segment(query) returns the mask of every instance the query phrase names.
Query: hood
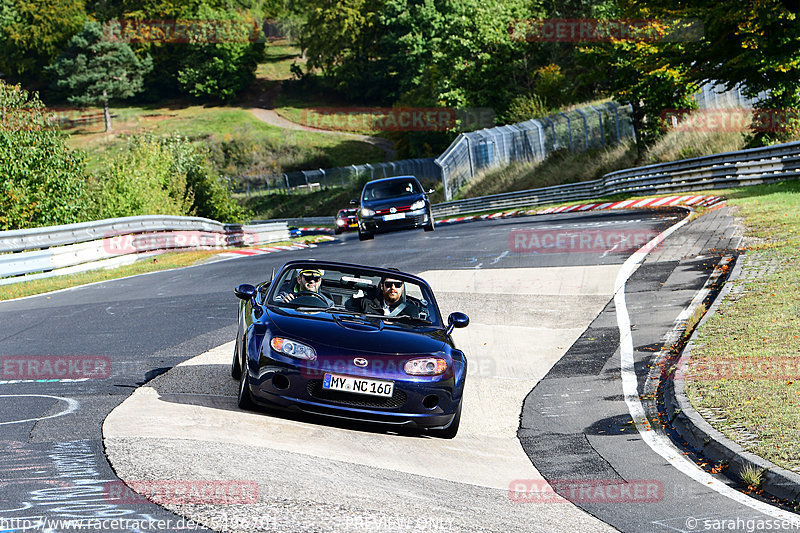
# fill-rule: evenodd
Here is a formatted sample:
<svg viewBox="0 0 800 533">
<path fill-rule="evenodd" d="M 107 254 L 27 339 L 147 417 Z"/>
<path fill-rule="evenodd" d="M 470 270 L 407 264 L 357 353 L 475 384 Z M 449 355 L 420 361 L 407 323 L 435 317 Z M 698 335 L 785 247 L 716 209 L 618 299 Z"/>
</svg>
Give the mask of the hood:
<svg viewBox="0 0 800 533">
<path fill-rule="evenodd" d="M 362 200 L 362 205 L 369 208 L 377 211 L 378 210 L 388 209 L 394 207 L 409 206 L 418 201 L 424 199 L 424 194 L 412 194 L 407 196 L 395 197 L 387 199 L 373 200 Z"/>
</svg>

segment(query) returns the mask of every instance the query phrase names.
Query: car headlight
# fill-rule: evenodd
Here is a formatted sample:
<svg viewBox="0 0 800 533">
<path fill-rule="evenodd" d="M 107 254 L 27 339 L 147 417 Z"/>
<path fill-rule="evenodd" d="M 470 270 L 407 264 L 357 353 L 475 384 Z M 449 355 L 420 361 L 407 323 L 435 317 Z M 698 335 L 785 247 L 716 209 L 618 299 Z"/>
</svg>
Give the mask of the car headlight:
<svg viewBox="0 0 800 533">
<path fill-rule="evenodd" d="M 271 347 L 278 352 L 294 358 L 313 361 L 317 357 L 314 348 L 299 342 L 279 337 L 273 337 L 270 342 Z"/>
<path fill-rule="evenodd" d="M 423 199 L 413 203 L 410 207 L 411 210 L 416 210 L 421 209 L 425 207 L 425 203 Z"/>
<path fill-rule="evenodd" d="M 359 211 L 361 215 L 367 217 L 373 216 L 375 215 L 375 211 L 371 209 L 367 208 L 363 208 Z"/>
<path fill-rule="evenodd" d="M 410 375 L 439 375 L 444 373 L 447 369 L 447 361 L 443 359 L 434 357 L 429 357 L 425 358 L 413 359 L 406 362 L 404 366 L 404 371 Z"/>
<path fill-rule="evenodd" d="M 336 225 L 341 226 L 347 225 L 345 224 L 347 223 L 345 220 L 341 219 L 337 219 L 336 221 Z"/>
</svg>

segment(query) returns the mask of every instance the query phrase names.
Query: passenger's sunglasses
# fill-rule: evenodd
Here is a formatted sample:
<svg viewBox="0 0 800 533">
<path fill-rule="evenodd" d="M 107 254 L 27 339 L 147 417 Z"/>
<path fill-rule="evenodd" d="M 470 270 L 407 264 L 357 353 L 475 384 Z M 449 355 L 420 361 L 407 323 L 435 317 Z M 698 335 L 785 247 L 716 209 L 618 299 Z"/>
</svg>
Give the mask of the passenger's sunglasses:
<svg viewBox="0 0 800 533">
<path fill-rule="evenodd" d="M 397 289 L 402 288 L 404 282 L 400 281 L 384 281 L 383 283 L 386 288 L 392 288 L 390 287 L 399 288 Z"/>
<path fill-rule="evenodd" d="M 315 282 L 320 280 L 322 276 L 316 275 L 312 275 L 302 274 L 303 278 L 307 281 L 311 282 L 313 281 Z"/>
</svg>

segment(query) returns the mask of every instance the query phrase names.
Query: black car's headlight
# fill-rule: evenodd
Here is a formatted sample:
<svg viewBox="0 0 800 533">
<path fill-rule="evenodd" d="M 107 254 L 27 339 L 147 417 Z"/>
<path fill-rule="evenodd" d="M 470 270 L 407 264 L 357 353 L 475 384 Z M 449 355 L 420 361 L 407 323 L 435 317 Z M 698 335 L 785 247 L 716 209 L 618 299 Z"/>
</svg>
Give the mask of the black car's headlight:
<svg viewBox="0 0 800 533">
<path fill-rule="evenodd" d="M 375 211 L 371 209 L 367 208 L 363 208 L 360 210 L 360 214 L 365 217 L 370 217 L 375 215 Z"/>
<path fill-rule="evenodd" d="M 410 209 L 412 210 L 416 210 L 421 209 L 425 207 L 425 201 L 423 200 L 418 200 L 418 201 L 411 204 Z"/>
<path fill-rule="evenodd" d="M 404 371 L 410 375 L 423 375 L 427 376 L 432 375 L 439 375 L 445 373 L 448 366 L 446 360 L 436 357 L 428 357 L 424 358 L 413 359 L 406 362 L 404 366 Z"/>
<path fill-rule="evenodd" d="M 270 342 L 271 347 L 278 352 L 293 358 L 312 361 L 317 359 L 315 350 L 311 347 L 302 343 L 280 337 L 273 337 Z"/>
</svg>

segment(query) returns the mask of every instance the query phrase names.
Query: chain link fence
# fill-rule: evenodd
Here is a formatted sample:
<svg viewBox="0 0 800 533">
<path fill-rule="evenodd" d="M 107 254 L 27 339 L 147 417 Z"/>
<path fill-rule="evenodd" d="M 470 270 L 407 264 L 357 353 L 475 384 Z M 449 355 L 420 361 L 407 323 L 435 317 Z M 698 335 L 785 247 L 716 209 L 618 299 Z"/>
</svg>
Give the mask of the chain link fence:
<svg viewBox="0 0 800 533">
<path fill-rule="evenodd" d="M 294 193 L 302 193 L 330 187 L 346 187 L 365 179 L 372 180 L 387 177 L 406 175 L 415 175 L 419 180 L 436 181 L 441 181 L 441 170 L 436 164 L 433 158 L 422 158 L 380 163 L 357 165 L 327 169 L 307 170 L 278 174 L 267 174 L 239 176 L 234 184 L 234 192 L 250 194 L 258 191 Z"/>
<path fill-rule="evenodd" d="M 422 180 L 442 181 L 446 201 L 451 200 L 454 193 L 479 173 L 515 162 L 543 161 L 550 153 L 560 149 L 568 149 L 574 152 L 610 146 L 627 139 L 635 139 L 631 106 L 608 102 L 602 104 L 592 105 L 518 123 L 459 134 L 443 154 L 436 158 L 401 160 L 392 162 L 293 172 L 276 175 L 254 175 L 237 177 L 234 188 L 238 192 L 266 191 L 295 193 L 333 186 L 345 187 L 366 177 L 370 180 L 401 175 L 413 175 Z M 751 108 L 767 95 L 761 92 L 754 98 L 746 96 L 740 86 L 728 91 L 723 85 L 711 83 L 702 86 L 694 97 L 700 109 L 712 109 L 720 107 L 738 107 Z"/>
<path fill-rule="evenodd" d="M 713 83 L 703 84 L 700 91 L 694 95 L 694 97 L 699 109 L 727 108 L 732 107 L 752 108 L 756 105 L 758 101 L 762 101 L 767 97 L 767 93 L 763 91 L 757 94 L 756 97 L 749 97 L 745 95 L 741 85 L 737 86 L 730 90 L 726 89 L 724 85 Z"/>
<path fill-rule="evenodd" d="M 561 149 L 580 151 L 611 145 L 634 136 L 631 117 L 631 106 L 623 106 L 610 102 L 605 104 L 580 108 L 537 119 L 532 119 L 524 122 L 461 134 L 436 161 L 442 169 L 442 180 L 446 200 L 450 200 L 454 192 L 482 171 L 516 162 L 541 161 L 554 151 Z"/>
</svg>

